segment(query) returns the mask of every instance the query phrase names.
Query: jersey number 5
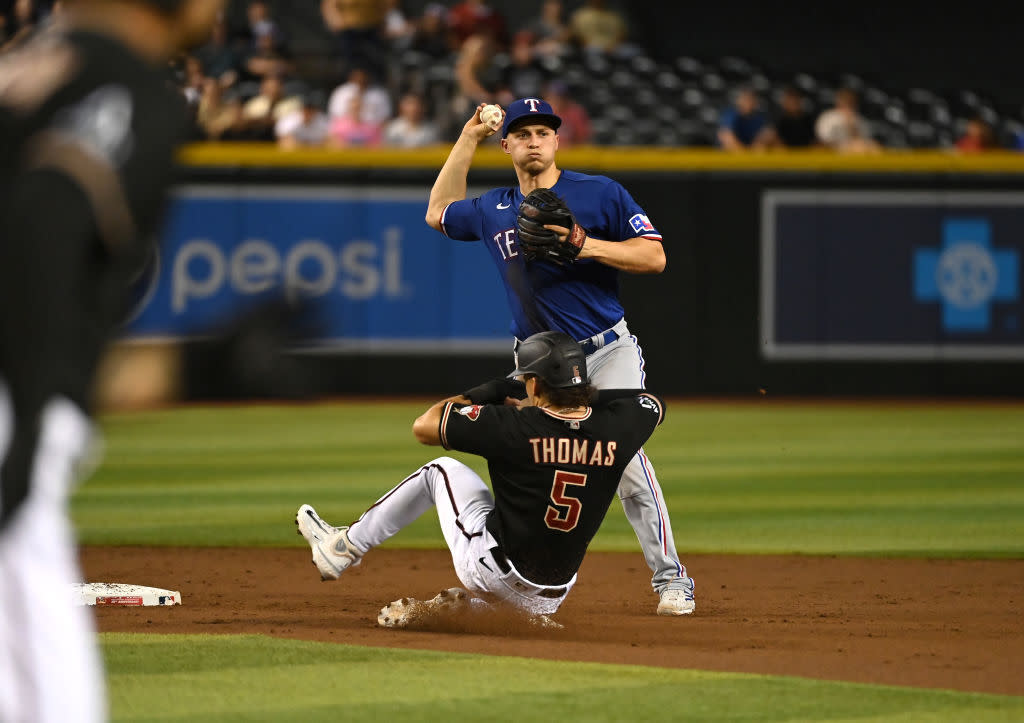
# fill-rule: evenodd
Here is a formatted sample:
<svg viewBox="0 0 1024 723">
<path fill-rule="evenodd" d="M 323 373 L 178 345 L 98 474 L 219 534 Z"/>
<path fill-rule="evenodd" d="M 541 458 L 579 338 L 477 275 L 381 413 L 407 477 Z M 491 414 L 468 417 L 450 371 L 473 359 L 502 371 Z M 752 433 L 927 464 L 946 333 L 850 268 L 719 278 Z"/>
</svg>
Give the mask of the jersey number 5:
<svg viewBox="0 0 1024 723">
<path fill-rule="evenodd" d="M 582 505 L 579 499 L 568 494 L 567 485 L 582 486 L 586 485 L 587 475 L 558 470 L 555 473 L 550 497 L 554 504 L 547 507 L 545 518 L 545 523 L 548 528 L 565 532 L 569 532 L 577 526 L 582 509 Z"/>
</svg>

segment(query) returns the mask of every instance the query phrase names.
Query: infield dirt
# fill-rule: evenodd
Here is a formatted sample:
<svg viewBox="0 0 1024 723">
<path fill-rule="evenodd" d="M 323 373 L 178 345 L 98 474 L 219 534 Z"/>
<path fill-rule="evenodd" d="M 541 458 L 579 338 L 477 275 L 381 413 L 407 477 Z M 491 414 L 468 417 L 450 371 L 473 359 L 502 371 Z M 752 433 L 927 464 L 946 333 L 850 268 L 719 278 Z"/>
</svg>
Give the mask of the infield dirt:
<svg viewBox="0 0 1024 723">
<path fill-rule="evenodd" d="M 270 549 L 138 547 L 84 547 L 81 560 L 88 582 L 122 582 L 181 590 L 184 605 L 171 608 L 96 607 L 100 631 L 163 633 L 258 633 L 281 637 L 354 644 L 768 674 L 1018 695 L 1024 695 L 1024 631 L 1024 560 L 866 559 L 839 557 L 691 555 L 685 561 L 696 582 L 697 613 L 677 618 L 657 617 L 647 569 L 639 553 L 589 553 L 577 584 L 555 618 L 566 627 L 561 632 L 530 628 L 496 631 L 426 632 L 378 628 L 376 614 L 385 603 L 405 596 L 428 599 L 442 589 L 459 585 L 446 551 L 375 550 L 337 582 L 321 583 L 306 548 Z"/>
</svg>

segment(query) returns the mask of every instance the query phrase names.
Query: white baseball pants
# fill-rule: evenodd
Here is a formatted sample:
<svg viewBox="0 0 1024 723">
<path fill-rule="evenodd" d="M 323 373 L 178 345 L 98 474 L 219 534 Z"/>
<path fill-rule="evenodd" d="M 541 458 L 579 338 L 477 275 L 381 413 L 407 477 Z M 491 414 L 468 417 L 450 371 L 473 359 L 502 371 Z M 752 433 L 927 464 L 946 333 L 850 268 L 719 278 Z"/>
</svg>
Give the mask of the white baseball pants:
<svg viewBox="0 0 1024 723">
<path fill-rule="evenodd" d="M 678 586 L 687 573 L 677 554 L 665 499 L 653 467 L 642 448 L 627 465 L 619 486 L 618 493 L 625 513 L 639 540 L 647 563 L 653 574 L 652 586 L 659 594 L 666 589 Z M 591 384 L 600 389 L 645 389 L 644 357 L 635 336 L 630 335 L 625 319 L 612 327 L 620 335 L 617 340 L 597 350 L 586 358 Z"/>
<path fill-rule="evenodd" d="M 426 464 L 383 496 L 350 527 L 347 537 L 360 553 L 365 553 L 417 519 L 432 506 L 436 506 L 441 528 L 451 553 L 456 574 L 466 589 L 485 599 L 499 600 L 534 614 L 554 614 L 576 582 L 576 575 L 563 586 L 538 585 L 522 577 L 511 563 L 499 555 L 497 559 L 492 551 L 498 545 L 486 528 L 486 518 L 494 506 L 494 498 L 487 485 L 472 469 L 451 457 L 440 457 Z"/>
<path fill-rule="evenodd" d="M 90 723 L 107 719 L 103 667 L 90 608 L 73 604 L 72 583 L 82 582 L 72 526 L 67 515 L 67 500 L 75 480 L 75 466 L 88 447 L 92 434 L 91 423 L 74 403 L 56 398 L 45 407 L 32 469 L 29 495 L 0 534 L 0 720 L 9 723 Z M 6 456 L 13 424 L 8 399 L 0 385 L 0 460 Z"/>
</svg>

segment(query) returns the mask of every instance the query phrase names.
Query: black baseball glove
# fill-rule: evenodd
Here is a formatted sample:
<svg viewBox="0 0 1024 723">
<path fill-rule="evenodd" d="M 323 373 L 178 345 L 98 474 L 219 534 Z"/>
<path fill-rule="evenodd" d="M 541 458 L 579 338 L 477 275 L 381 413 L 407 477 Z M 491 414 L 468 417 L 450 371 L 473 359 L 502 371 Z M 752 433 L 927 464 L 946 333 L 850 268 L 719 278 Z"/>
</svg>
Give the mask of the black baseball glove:
<svg viewBox="0 0 1024 723">
<path fill-rule="evenodd" d="M 518 234 L 518 242 L 526 261 L 544 260 L 563 265 L 573 263 L 582 249 L 586 236 L 586 231 L 578 225 L 572 213 L 563 200 L 550 189 L 538 188 L 530 192 L 519 205 L 517 222 Z M 566 228 L 569 234 L 563 242 L 554 231 L 547 229 L 544 225 L 553 225 Z"/>
</svg>

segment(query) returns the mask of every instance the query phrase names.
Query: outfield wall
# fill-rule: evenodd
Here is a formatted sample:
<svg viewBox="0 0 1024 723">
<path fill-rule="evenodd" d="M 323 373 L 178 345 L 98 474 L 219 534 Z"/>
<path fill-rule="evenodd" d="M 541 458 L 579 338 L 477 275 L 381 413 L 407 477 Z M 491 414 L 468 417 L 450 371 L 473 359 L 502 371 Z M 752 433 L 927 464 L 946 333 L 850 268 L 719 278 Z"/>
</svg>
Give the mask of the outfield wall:
<svg viewBox="0 0 1024 723">
<path fill-rule="evenodd" d="M 663 275 L 622 279 L 629 323 L 645 348 L 651 387 L 673 394 L 889 394 L 1024 395 L 1024 306 L 1021 271 L 1024 254 L 1024 157 L 1007 153 L 974 158 L 941 153 L 894 153 L 849 159 L 816 152 L 741 156 L 710 151 L 599 149 L 566 151 L 559 159 L 562 167 L 611 175 L 627 187 L 665 237 L 669 266 Z M 306 362 L 327 371 L 329 392 L 432 393 L 463 387 L 468 373 L 500 371 L 508 361 L 507 315 L 497 277 L 481 247 L 447 240 L 421 223 L 427 195 L 446 150 L 282 153 L 270 147 L 209 145 L 189 147 L 182 156 L 184 175 L 165 233 L 163 254 L 148 283 L 141 284 L 129 336 L 136 340 L 193 339 L 208 325 L 274 293 L 312 300 L 319 331 Z M 480 189 L 513 182 L 507 159 L 495 147 L 480 150 L 469 185 Z"/>
</svg>

